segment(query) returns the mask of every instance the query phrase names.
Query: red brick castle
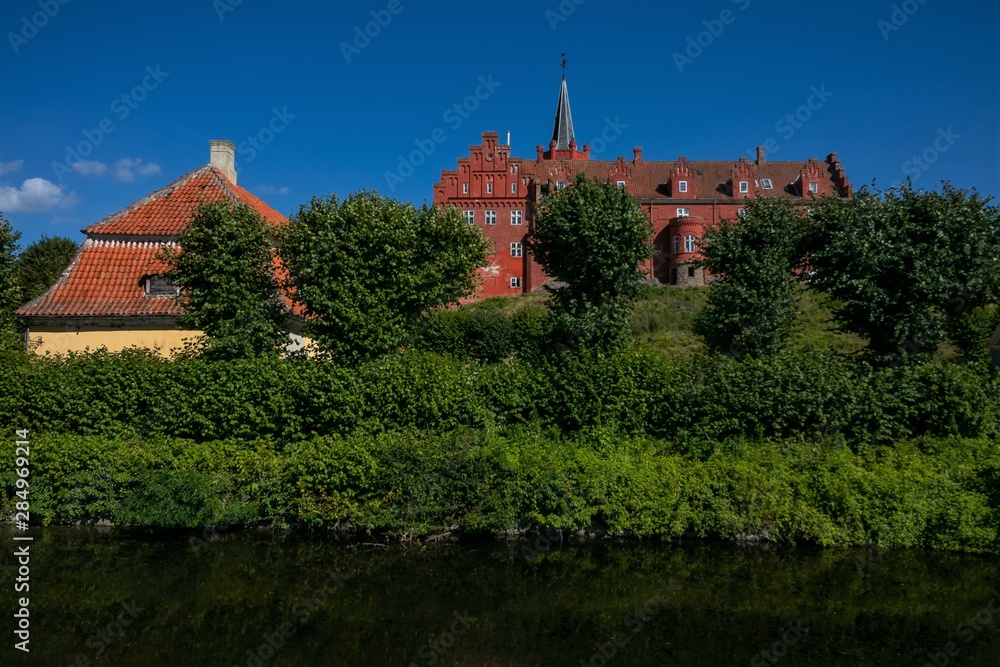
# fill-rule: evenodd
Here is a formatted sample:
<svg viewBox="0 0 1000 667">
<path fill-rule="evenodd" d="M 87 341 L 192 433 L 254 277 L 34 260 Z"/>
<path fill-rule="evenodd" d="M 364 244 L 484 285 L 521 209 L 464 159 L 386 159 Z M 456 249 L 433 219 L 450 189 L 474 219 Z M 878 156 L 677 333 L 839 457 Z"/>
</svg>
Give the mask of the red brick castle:
<svg viewBox="0 0 1000 667">
<path fill-rule="evenodd" d="M 563 74 L 552 136 L 547 149 L 538 145 L 534 161 L 511 156 L 509 145 L 500 144 L 498 132 L 483 132 L 481 145 L 471 146 L 469 157 L 458 159 L 458 170 L 443 170 L 440 182 L 434 185 L 434 204 L 458 206 L 471 224 L 479 225 L 495 248 L 488 268 L 482 270 L 483 283 L 478 297 L 508 296 L 538 289 L 549 279 L 528 253 L 525 241 L 541 196 L 564 187 L 580 173 L 622 186 L 638 200 L 652 224 L 656 257 L 646 266 L 651 278 L 666 284 L 703 285 L 706 277 L 690 264 L 698 255 L 698 242 L 705 228 L 723 219 L 735 219 L 745 199 L 755 197 L 778 197 L 806 204 L 814 197 L 826 195 L 852 196 L 852 185 L 834 152 L 823 161 L 767 161 L 764 149 L 758 147 L 755 161 L 742 157 L 737 161 L 688 161 L 684 155 L 673 161 L 644 161 L 641 147 L 634 148 L 631 161 L 620 157 L 613 161 L 591 160 L 589 146 L 578 147 L 574 134 L 567 84 Z"/>
</svg>

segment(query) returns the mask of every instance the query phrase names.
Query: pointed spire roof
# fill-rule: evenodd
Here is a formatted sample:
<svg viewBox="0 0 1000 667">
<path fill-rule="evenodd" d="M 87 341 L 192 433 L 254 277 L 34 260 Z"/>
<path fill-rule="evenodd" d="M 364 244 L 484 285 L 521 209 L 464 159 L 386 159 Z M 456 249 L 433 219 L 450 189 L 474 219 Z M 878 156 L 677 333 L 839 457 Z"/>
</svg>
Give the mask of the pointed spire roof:
<svg viewBox="0 0 1000 667">
<path fill-rule="evenodd" d="M 565 73 L 563 73 L 553 130 L 552 141 L 556 141 L 556 150 L 569 150 L 571 141 L 575 141 L 568 91 Z"/>
</svg>

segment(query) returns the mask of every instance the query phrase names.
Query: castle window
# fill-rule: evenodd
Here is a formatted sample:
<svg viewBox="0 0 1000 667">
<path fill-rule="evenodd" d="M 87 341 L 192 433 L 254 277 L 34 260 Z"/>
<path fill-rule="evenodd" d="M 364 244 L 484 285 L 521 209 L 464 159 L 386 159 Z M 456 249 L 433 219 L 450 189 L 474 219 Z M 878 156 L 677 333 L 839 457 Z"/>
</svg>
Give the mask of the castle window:
<svg viewBox="0 0 1000 667">
<path fill-rule="evenodd" d="M 521 286 L 521 277 L 510 277 L 510 287 L 513 289 L 519 289 Z"/>
<path fill-rule="evenodd" d="M 514 181 L 511 184 L 511 194 L 517 194 L 517 183 L 518 182 Z"/>
<path fill-rule="evenodd" d="M 556 182 L 556 189 L 559 190 L 565 189 L 566 185 L 566 181 L 565 181 L 560 180 Z"/>
<path fill-rule="evenodd" d="M 749 185 L 748 181 L 740 181 L 739 186 L 739 191 L 741 194 L 745 194 L 749 192 Z"/>
<path fill-rule="evenodd" d="M 773 189 L 773 183 L 772 179 L 764 178 L 766 179 L 761 179 L 761 187 L 765 190 L 769 190 Z"/>
<path fill-rule="evenodd" d="M 673 236 L 673 254 L 680 254 L 680 236 Z"/>
<path fill-rule="evenodd" d="M 693 267 L 688 267 L 688 277 L 691 278 L 695 277 L 695 268 Z"/>
<path fill-rule="evenodd" d="M 510 245 L 510 253 L 512 258 L 519 258 L 523 256 L 523 250 L 522 243 L 518 242 L 512 242 Z"/>
<path fill-rule="evenodd" d="M 464 210 L 463 213 L 468 224 L 472 225 L 475 224 L 475 214 L 474 210 Z"/>
<path fill-rule="evenodd" d="M 463 194 L 468 194 L 469 192 L 469 183 L 464 181 L 463 186 Z"/>
<path fill-rule="evenodd" d="M 496 225 L 497 212 L 494 210 L 486 210 L 485 213 L 485 225 Z"/>
<path fill-rule="evenodd" d="M 688 184 L 686 180 L 678 181 L 678 193 L 688 193 Z"/>
<path fill-rule="evenodd" d="M 523 225 L 523 214 L 522 210 L 512 210 L 511 213 L 511 225 Z"/>
<path fill-rule="evenodd" d="M 617 187 L 622 190 L 626 190 L 626 181 L 620 180 L 618 181 L 617 182 Z"/>
<path fill-rule="evenodd" d="M 488 181 L 487 186 L 487 194 L 492 194 L 493 192 L 493 183 Z"/>
<path fill-rule="evenodd" d="M 687 217 L 691 216 L 690 215 L 690 208 L 677 208 L 677 218 Z"/>
<path fill-rule="evenodd" d="M 684 243 L 685 253 L 694 253 L 696 250 L 696 243 L 694 235 L 685 235 L 684 239 Z"/>
<path fill-rule="evenodd" d="M 179 295 L 179 289 L 177 285 L 159 275 L 154 275 L 145 277 L 145 284 L 144 297 L 172 297 Z"/>
<path fill-rule="evenodd" d="M 817 194 L 818 192 L 818 182 L 810 182 L 808 188 L 809 192 L 812 194 Z"/>
</svg>

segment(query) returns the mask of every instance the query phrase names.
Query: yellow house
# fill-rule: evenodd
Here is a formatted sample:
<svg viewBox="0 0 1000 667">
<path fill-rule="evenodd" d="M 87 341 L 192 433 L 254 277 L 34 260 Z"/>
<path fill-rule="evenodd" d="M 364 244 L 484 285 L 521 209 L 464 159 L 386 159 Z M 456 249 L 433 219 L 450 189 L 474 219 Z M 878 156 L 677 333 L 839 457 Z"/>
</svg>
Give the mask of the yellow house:
<svg viewBox="0 0 1000 667">
<path fill-rule="evenodd" d="M 166 357 L 202 332 L 179 329 L 180 305 L 175 298 L 178 289 L 160 277 L 166 268 L 157 257 L 165 247 L 177 247 L 177 239 L 199 205 L 227 199 L 250 206 L 267 222 L 277 226 L 287 225 L 287 218 L 236 184 L 234 145 L 228 141 L 211 141 L 210 163 L 194 171 L 82 231 L 87 236 L 71 263 L 52 287 L 15 313 L 26 324 L 28 348 L 40 354 L 105 349 L 114 352 L 133 347 L 154 349 Z M 286 299 L 290 314 L 290 351 L 300 348 L 305 341 L 296 333 L 301 330 L 302 318 L 292 312 L 299 309 Z"/>
</svg>

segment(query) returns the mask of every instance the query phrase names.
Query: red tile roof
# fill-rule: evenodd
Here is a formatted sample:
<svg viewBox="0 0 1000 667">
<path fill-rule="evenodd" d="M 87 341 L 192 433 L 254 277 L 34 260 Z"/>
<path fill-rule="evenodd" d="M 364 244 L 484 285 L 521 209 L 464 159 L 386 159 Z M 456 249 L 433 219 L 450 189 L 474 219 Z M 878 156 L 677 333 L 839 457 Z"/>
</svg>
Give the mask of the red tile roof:
<svg viewBox="0 0 1000 667">
<path fill-rule="evenodd" d="M 166 265 L 156 258 L 165 247 L 178 247 L 172 239 L 184 230 L 198 205 L 227 199 L 250 206 L 268 222 L 276 226 L 287 225 L 287 218 L 244 189 L 231 183 L 218 168 L 207 164 L 84 230 L 88 237 L 60 278 L 44 294 L 20 308 L 16 314 L 23 317 L 177 316 L 183 313 L 182 305 L 172 297 L 145 297 L 145 277 L 165 272 Z M 292 301 L 289 294 L 283 294 L 283 301 L 292 314 L 303 315 L 303 305 Z M 276 257 L 275 272 L 280 277 L 288 273 Z"/>
<path fill-rule="evenodd" d="M 87 235 L 176 236 L 185 228 L 197 206 L 204 203 L 211 203 L 227 198 L 234 202 L 243 203 L 251 207 L 269 223 L 280 226 L 287 224 L 287 218 L 244 189 L 229 182 L 219 169 L 209 164 L 181 177 L 172 183 L 99 222 L 89 226 L 82 231 Z"/>
<path fill-rule="evenodd" d="M 79 250 L 67 270 L 49 290 L 17 311 L 18 316 L 145 316 L 180 315 L 183 309 L 175 299 L 168 297 L 145 297 L 144 277 L 164 272 L 166 266 L 156 258 L 164 247 L 171 244 L 143 242 L 87 240 Z"/>
<path fill-rule="evenodd" d="M 520 166 L 521 174 L 534 176 L 542 183 L 551 180 L 570 180 L 579 173 L 602 180 L 619 180 L 612 177 L 612 173 L 624 167 L 630 175 L 629 192 L 639 199 L 662 199 L 670 196 L 667 188 L 672 172 L 679 162 L 673 161 L 644 161 L 637 164 L 630 160 L 616 161 L 572 160 L 548 160 L 534 161 L 524 160 Z M 732 197 L 728 182 L 737 163 L 730 161 L 686 161 L 686 166 L 694 175 L 690 195 L 674 195 L 680 199 L 711 199 Z M 774 190 L 765 191 L 768 197 L 801 199 L 801 195 L 793 188 L 807 162 L 803 161 L 767 161 L 760 165 L 753 162 L 747 162 L 756 179 L 773 179 Z M 835 176 L 829 163 L 819 162 L 820 167 L 830 181 L 830 192 L 837 192 L 838 188 Z M 557 178 L 551 176 L 554 172 L 568 175 Z"/>
</svg>

